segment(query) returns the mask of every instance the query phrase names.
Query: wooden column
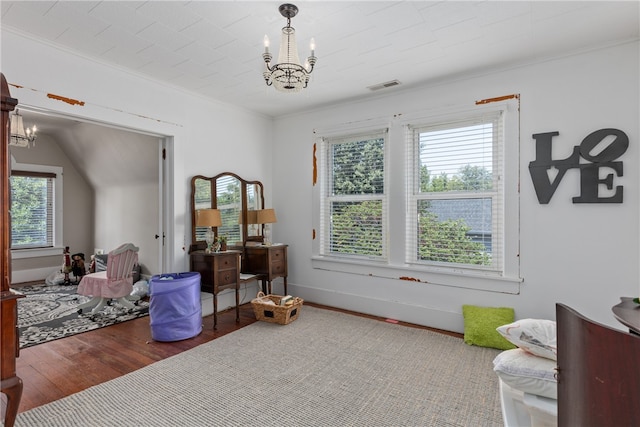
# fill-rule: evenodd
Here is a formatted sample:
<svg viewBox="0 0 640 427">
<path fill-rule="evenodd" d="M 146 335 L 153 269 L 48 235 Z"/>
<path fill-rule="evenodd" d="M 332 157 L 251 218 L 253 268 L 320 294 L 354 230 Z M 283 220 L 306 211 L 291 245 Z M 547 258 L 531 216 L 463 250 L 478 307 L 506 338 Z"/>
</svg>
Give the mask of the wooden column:
<svg viewBox="0 0 640 427">
<path fill-rule="evenodd" d="M 17 300 L 23 295 L 17 294 L 10 289 L 11 277 L 10 230 L 10 192 L 9 179 L 10 175 L 9 136 L 10 128 L 9 115 L 18 103 L 17 99 L 11 98 L 7 82 L 4 75 L 0 73 L 1 79 L 1 105 L 2 137 L 0 153 L 0 176 L 1 180 L 0 191 L 2 223 L 0 231 L 1 250 L 2 256 L 0 260 L 1 291 L 0 300 L 0 336 L 1 340 L 0 353 L 0 388 L 7 398 L 7 405 L 4 423 L 4 427 L 12 427 L 15 421 L 22 393 L 23 385 L 16 372 L 16 359 L 19 354 L 19 336 L 17 326 Z"/>
</svg>

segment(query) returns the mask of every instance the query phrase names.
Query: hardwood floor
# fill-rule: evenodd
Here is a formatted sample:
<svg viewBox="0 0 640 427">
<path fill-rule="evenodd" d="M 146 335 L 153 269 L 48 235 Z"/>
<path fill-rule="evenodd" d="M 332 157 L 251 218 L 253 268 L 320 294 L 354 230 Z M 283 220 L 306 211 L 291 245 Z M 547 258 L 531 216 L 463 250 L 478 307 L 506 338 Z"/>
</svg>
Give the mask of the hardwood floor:
<svg viewBox="0 0 640 427">
<path fill-rule="evenodd" d="M 203 318 L 203 332 L 197 336 L 186 340 L 174 342 L 158 342 L 152 340 L 148 316 L 31 347 L 21 350 L 17 363 L 17 373 L 24 383 L 24 389 L 19 409 L 20 413 L 123 375 L 220 337 L 224 335 L 256 322 L 251 303 L 240 306 L 240 322 L 236 323 L 233 309 L 218 314 L 218 328 L 214 332 L 212 315 Z M 373 319 L 384 320 L 373 316 L 359 314 L 306 302 L 307 305 L 359 315 Z M 398 322 L 403 325 L 428 329 L 424 327 Z M 437 331 L 460 337 L 460 334 L 443 331 Z"/>
<path fill-rule="evenodd" d="M 120 376 L 205 343 L 246 326 L 256 321 L 251 304 L 244 304 L 240 310 L 240 323 L 235 323 L 235 314 L 233 310 L 219 313 L 217 330 L 213 331 L 213 316 L 203 317 L 203 333 L 190 339 L 174 342 L 159 342 L 152 340 L 148 316 L 23 349 L 17 361 L 17 372 L 24 385 L 23 394 L 19 408 L 19 413 L 50 402 Z"/>
</svg>

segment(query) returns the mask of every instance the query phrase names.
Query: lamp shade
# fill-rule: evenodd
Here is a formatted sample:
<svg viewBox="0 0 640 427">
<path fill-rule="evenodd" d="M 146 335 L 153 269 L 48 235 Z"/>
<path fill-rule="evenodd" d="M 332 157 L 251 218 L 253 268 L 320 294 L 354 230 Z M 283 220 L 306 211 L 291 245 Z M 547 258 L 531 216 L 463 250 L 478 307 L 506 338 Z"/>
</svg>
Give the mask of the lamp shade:
<svg viewBox="0 0 640 427">
<path fill-rule="evenodd" d="M 247 213 L 247 224 L 258 224 L 258 211 L 254 210 L 248 210 Z M 242 211 L 239 216 L 239 224 L 243 224 Z"/>
<path fill-rule="evenodd" d="M 274 209 L 265 209 L 257 211 L 257 223 L 259 224 L 263 224 L 276 223 L 277 221 L 276 215 Z"/>
<path fill-rule="evenodd" d="M 196 226 L 203 227 L 217 227 L 222 225 L 221 215 L 219 210 L 215 209 L 200 209 L 196 211 Z"/>
</svg>

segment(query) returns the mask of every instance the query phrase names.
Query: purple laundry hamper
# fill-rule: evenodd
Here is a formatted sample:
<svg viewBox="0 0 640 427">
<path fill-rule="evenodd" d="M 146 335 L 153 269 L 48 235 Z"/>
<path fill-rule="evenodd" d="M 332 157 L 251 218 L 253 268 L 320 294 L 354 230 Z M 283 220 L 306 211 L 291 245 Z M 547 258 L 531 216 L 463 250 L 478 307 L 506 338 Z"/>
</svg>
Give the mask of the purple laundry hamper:
<svg viewBox="0 0 640 427">
<path fill-rule="evenodd" d="M 157 341 L 177 341 L 197 336 L 202 330 L 202 311 L 200 298 L 201 282 L 200 272 L 184 272 L 154 275 L 149 282 L 149 289 L 150 301 L 149 310 L 151 333 L 153 339 Z"/>
</svg>

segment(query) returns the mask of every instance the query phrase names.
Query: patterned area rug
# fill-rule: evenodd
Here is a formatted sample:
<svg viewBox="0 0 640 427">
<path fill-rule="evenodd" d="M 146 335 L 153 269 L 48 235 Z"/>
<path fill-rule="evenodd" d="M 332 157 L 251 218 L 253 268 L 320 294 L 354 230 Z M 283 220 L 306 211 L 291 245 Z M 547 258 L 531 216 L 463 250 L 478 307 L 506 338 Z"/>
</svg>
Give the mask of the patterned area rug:
<svg viewBox="0 0 640 427">
<path fill-rule="evenodd" d="M 81 315 L 77 313 L 77 306 L 91 299 L 77 294 L 77 285 L 42 285 L 19 286 L 15 290 L 27 296 L 18 300 L 18 325 L 20 336 L 20 348 L 24 348 L 123 322 L 148 315 L 149 304 L 145 301 L 139 301 L 137 306 L 133 309 L 128 309 L 118 304 L 113 303 L 94 315 L 87 313 Z"/>
</svg>

